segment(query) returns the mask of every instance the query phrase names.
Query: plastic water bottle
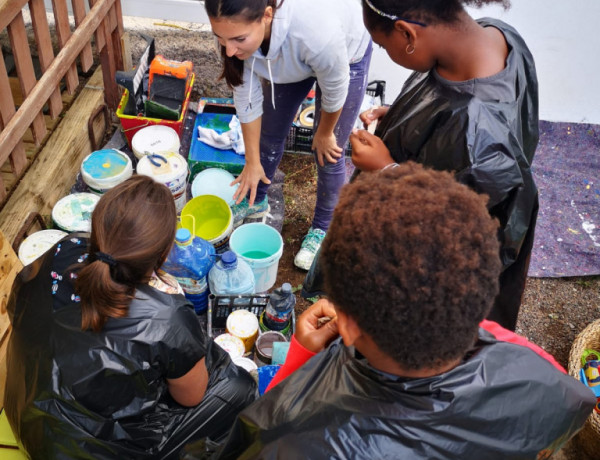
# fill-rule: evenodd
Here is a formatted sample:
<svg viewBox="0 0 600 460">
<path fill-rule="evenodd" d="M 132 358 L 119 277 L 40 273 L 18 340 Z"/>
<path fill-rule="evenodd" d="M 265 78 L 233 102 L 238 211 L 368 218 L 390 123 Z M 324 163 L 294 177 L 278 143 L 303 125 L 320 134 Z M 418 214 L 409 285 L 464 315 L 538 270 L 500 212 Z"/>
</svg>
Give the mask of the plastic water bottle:
<svg viewBox="0 0 600 460">
<path fill-rule="evenodd" d="M 292 286 L 288 283 L 284 283 L 281 287 L 274 290 L 270 297 L 264 313 L 261 318 L 263 327 L 269 330 L 280 331 L 285 334 L 289 329 L 291 316 L 296 303 L 296 298 L 292 291 Z"/>
<path fill-rule="evenodd" d="M 208 292 L 207 275 L 214 264 L 215 254 L 215 249 L 210 243 L 199 237 L 193 237 L 188 229 L 182 228 L 177 230 L 176 234 L 175 243 L 165 262 L 161 268 L 164 271 L 175 277 L 183 288 L 186 298 L 191 301 L 197 314 L 205 312 L 208 306 Z"/>
<path fill-rule="evenodd" d="M 208 277 L 210 292 L 215 295 L 231 295 L 250 294 L 254 293 L 255 287 L 255 279 L 251 267 L 243 260 L 238 258 L 234 252 L 230 251 L 225 251 L 210 270 Z"/>
</svg>

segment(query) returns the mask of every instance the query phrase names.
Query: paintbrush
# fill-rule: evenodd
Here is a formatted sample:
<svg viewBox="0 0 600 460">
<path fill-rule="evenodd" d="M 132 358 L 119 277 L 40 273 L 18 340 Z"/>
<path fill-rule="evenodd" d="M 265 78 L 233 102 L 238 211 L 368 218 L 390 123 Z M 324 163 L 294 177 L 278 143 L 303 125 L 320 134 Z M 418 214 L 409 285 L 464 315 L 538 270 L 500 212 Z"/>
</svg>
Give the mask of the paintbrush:
<svg viewBox="0 0 600 460">
<path fill-rule="evenodd" d="M 317 319 L 317 329 L 319 329 L 320 328 L 333 319 L 332 317 L 328 316 L 324 316 Z"/>
</svg>

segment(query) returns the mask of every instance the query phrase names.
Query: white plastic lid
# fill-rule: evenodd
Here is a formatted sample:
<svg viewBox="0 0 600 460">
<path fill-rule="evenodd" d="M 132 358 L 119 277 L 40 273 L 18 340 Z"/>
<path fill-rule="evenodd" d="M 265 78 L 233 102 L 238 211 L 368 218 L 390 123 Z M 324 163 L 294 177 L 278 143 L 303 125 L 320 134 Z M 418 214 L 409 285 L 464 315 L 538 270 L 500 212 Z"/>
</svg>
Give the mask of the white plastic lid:
<svg viewBox="0 0 600 460">
<path fill-rule="evenodd" d="M 173 153 L 179 153 L 180 145 L 180 141 L 179 136 L 173 128 L 161 125 L 152 125 L 143 128 L 136 132 L 132 139 L 132 149 L 136 157 L 139 159 L 150 153 L 158 154 Z"/>
<path fill-rule="evenodd" d="M 242 358 L 237 358 L 232 360 L 234 364 L 244 369 L 249 372 L 259 369 L 256 363 L 250 359 L 249 358 L 241 357 Z"/>
<path fill-rule="evenodd" d="M 91 153 L 84 159 L 81 165 L 81 173 L 83 181 L 91 188 L 101 193 L 117 185 L 131 177 L 133 173 L 133 169 L 131 159 L 124 153 L 116 149 L 103 149 Z"/>
<path fill-rule="evenodd" d="M 244 338 L 252 337 L 259 330 L 259 324 L 257 316 L 253 313 L 247 310 L 240 309 L 232 312 L 227 318 L 226 323 L 226 328 L 229 333 L 237 337 Z"/>
<path fill-rule="evenodd" d="M 58 227 L 68 232 L 74 232 L 78 231 L 87 232 L 91 232 L 91 217 L 94 209 L 100 198 L 98 195 L 91 193 L 74 193 L 66 196 L 59 200 L 52 209 L 52 218 Z"/>
<path fill-rule="evenodd" d="M 224 333 L 216 337 L 213 341 L 217 344 L 227 352 L 230 356 L 232 360 L 242 357 L 245 351 L 245 347 L 243 341 L 239 338 L 228 333 Z"/>
<path fill-rule="evenodd" d="M 208 168 L 198 173 L 193 180 L 191 188 L 192 196 L 194 197 L 202 195 L 215 195 L 223 199 L 231 206 L 234 202 L 233 196 L 239 185 L 230 186 L 231 182 L 236 178 L 231 173 L 223 169 L 217 168 Z"/>
<path fill-rule="evenodd" d="M 166 153 L 162 154 L 154 154 L 151 156 L 146 155 L 139 160 L 136 170 L 138 174 L 145 175 L 151 177 L 156 181 L 162 183 L 166 183 L 178 178 L 183 178 L 187 177 L 188 167 L 186 160 L 178 153 Z"/>
<path fill-rule="evenodd" d="M 24 266 L 31 263 L 53 246 L 61 239 L 68 235 L 66 232 L 54 229 L 49 229 L 36 232 L 25 238 L 19 247 L 18 252 L 18 256 Z"/>
</svg>

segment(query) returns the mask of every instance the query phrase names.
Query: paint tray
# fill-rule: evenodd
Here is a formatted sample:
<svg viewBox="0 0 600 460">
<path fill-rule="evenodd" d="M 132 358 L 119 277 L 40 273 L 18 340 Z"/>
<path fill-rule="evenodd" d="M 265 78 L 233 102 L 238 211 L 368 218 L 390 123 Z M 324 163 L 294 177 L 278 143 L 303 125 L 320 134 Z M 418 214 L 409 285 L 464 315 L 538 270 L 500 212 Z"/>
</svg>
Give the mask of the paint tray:
<svg viewBox="0 0 600 460">
<path fill-rule="evenodd" d="M 225 132 L 229 130 L 229 124 L 232 118 L 232 114 L 222 113 L 209 113 L 201 112 L 196 116 L 188 158 L 188 164 L 190 169 L 191 175 L 190 181 L 192 181 L 196 174 L 202 170 L 214 167 L 224 169 L 235 175 L 241 173 L 245 164 L 245 157 L 241 155 L 236 154 L 233 149 L 221 150 L 208 145 L 198 140 L 198 127 L 201 126 L 207 128 L 213 129 L 219 133 Z"/>
</svg>

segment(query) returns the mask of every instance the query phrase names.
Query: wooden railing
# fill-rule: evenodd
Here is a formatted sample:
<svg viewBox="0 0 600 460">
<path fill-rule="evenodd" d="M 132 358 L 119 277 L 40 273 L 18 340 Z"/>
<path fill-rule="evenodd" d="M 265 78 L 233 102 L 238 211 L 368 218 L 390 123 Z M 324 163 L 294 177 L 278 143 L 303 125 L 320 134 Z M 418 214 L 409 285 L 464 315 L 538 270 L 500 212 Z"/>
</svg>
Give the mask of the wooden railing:
<svg viewBox="0 0 600 460">
<path fill-rule="evenodd" d="M 10 163 L 10 171 L 17 183 L 27 166 L 28 161 L 23 142 L 24 136 L 29 128 L 36 146 L 46 137 L 47 130 L 43 109 L 46 104 L 50 118 L 56 119 L 64 109 L 59 85 L 64 78 L 67 93 L 73 94 L 79 85 L 77 58 L 82 72 L 89 71 L 94 62 L 94 48 L 102 66 L 106 105 L 113 110 L 118 106 L 119 93 L 115 80 L 115 71 L 123 68 L 123 57 L 121 43 L 123 28 L 120 0 L 90 0 L 87 6 L 84 0 L 71 0 L 76 28 L 71 31 L 66 0 L 52 0 L 56 36 L 58 40 L 59 51 L 55 57 L 47 18 L 44 0 L 0 0 L 0 31 L 6 30 L 10 41 L 23 100 L 19 107 L 12 96 L 10 81 L 0 48 L 0 166 Z M 36 79 L 23 13 L 28 4 L 40 66 L 43 73 L 39 80 Z M 8 192 L 0 175 L 0 206 Z"/>
</svg>

